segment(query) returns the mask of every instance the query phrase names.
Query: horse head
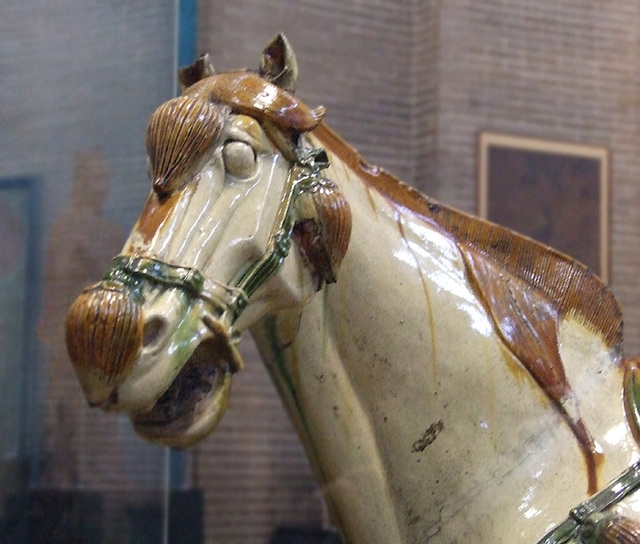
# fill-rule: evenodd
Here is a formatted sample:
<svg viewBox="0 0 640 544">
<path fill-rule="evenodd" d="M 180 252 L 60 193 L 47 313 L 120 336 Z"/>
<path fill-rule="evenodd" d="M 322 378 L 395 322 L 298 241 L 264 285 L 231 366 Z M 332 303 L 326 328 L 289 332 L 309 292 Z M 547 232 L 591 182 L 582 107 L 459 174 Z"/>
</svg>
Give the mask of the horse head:
<svg viewBox="0 0 640 544">
<path fill-rule="evenodd" d="M 216 74 L 206 56 L 180 72 L 181 95 L 161 105 L 150 117 L 146 141 L 152 192 L 123 250 L 98 284 L 87 287 L 72 305 L 67 318 L 67 343 L 70 356 L 89 405 L 129 413 L 138 433 L 151 441 L 184 448 L 207 436 L 221 418 L 227 405 L 232 377 L 244 365 L 236 348 L 240 333 L 266 314 L 306 304 L 325 282 L 333 282 L 350 240 L 351 220 L 349 207 L 336 185 L 321 175 L 329 160 L 323 150 L 310 148 L 304 135 L 319 125 L 325 109 L 311 109 L 293 95 L 298 72 L 295 57 L 286 39 L 279 34 L 264 50 L 258 73 L 247 71 Z"/>
</svg>

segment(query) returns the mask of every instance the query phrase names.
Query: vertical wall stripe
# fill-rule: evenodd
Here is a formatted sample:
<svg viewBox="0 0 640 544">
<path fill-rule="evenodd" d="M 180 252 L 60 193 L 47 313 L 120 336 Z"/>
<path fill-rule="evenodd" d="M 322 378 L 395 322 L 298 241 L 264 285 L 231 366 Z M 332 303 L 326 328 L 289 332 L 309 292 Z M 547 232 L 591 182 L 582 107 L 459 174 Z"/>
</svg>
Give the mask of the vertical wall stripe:
<svg viewBox="0 0 640 544">
<path fill-rule="evenodd" d="M 197 0 L 179 0 L 178 5 L 178 41 L 177 45 L 178 49 L 177 56 L 178 67 L 189 65 L 193 63 L 196 58 L 197 26 Z"/>
</svg>

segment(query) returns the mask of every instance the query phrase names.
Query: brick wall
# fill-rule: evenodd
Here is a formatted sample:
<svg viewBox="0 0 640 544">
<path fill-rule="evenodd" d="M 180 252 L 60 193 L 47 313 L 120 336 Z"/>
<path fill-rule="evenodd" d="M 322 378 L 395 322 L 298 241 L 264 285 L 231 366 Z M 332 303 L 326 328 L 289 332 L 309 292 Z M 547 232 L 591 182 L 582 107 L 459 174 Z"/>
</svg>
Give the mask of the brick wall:
<svg viewBox="0 0 640 544">
<path fill-rule="evenodd" d="M 404 178 L 410 176 L 413 160 L 411 90 L 413 84 L 412 63 L 412 2 L 408 0 L 389 2 L 382 0 L 327 0 L 320 2 L 309 0 L 284 0 L 276 4 L 265 0 L 239 0 L 224 3 L 202 0 L 199 22 L 199 50 L 211 52 L 213 62 L 217 69 L 224 70 L 246 67 L 256 68 L 262 50 L 272 36 L 281 31 L 287 35 L 295 50 L 300 70 L 298 95 L 313 106 L 321 104 L 327 107 L 327 122 L 349 141 L 355 143 L 364 155 Z"/>
<path fill-rule="evenodd" d="M 160 536 L 164 526 L 161 518 L 166 479 L 165 450 L 146 444 L 134 434 L 126 417 L 89 410 L 66 352 L 64 326 L 68 306 L 85 285 L 98 281 L 111 258 L 119 251 L 149 192 L 144 137 L 150 113 L 174 93 L 174 5 L 153 0 L 126 0 L 106 2 L 27 0 L 0 3 L 0 187 L 0 219 L 15 218 L 24 236 L 14 236 L 0 225 L 0 262 L 6 263 L 6 244 L 14 239 L 18 264 L 0 274 L 0 542 L 35 541 L 47 531 L 47 540 L 71 542 L 90 532 L 92 538 L 103 543 L 136 541 L 133 522 Z M 151 505 L 159 512 L 149 523 L 133 514 Z M 26 192 L 16 182 L 30 177 L 32 192 Z"/>
<path fill-rule="evenodd" d="M 439 17 L 440 9 L 439 2 L 413 0 L 412 63 L 411 67 L 413 84 L 411 89 L 412 109 L 410 115 L 413 121 L 412 175 L 405 180 L 412 183 L 426 193 L 434 196 L 438 195 L 438 169 L 439 161 L 438 132 L 440 94 L 439 81 L 439 61 L 440 39 Z"/>
</svg>

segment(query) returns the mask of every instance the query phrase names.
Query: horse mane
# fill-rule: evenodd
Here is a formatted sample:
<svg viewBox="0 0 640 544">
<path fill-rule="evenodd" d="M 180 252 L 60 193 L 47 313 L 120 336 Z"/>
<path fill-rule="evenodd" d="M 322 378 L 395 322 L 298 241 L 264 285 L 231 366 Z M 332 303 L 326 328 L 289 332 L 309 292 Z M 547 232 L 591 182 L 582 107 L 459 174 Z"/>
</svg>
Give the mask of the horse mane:
<svg viewBox="0 0 640 544">
<path fill-rule="evenodd" d="M 560 252 L 513 231 L 442 204 L 422 194 L 378 167 L 367 164 L 355 149 L 322 122 L 312 133 L 326 149 L 338 156 L 359 178 L 365 185 L 374 189 L 392 204 L 420 217 L 453 239 L 465 256 L 468 266 L 470 255 L 480 254 L 509 274 L 533 288 L 553 304 L 562 315 L 574 317 L 591 329 L 599 333 L 607 346 L 621 349 L 622 339 L 622 318 L 619 303 L 605 283 L 583 264 Z"/>
<path fill-rule="evenodd" d="M 493 290 L 491 273 L 487 274 L 487 267 L 497 267 L 517 280 L 534 289 L 553 305 L 561 315 L 573 317 L 600 334 L 608 346 L 620 348 L 622 341 L 622 317 L 618 302 L 604 282 L 585 266 L 570 257 L 520 234 L 442 204 L 422 194 L 381 169 L 366 163 L 357 152 L 321 121 L 326 111 L 322 107 L 312 110 L 304 103 L 285 90 L 261 78 L 259 74 L 244 71 L 210 75 L 187 87 L 182 94 L 226 104 L 235 111 L 252 115 L 264 123 L 272 123 L 285 133 L 311 133 L 321 141 L 323 146 L 336 155 L 369 187 L 373 188 L 393 205 L 398 206 L 419 217 L 450 237 L 460 248 L 480 295 L 486 300 L 488 291 Z"/>
</svg>

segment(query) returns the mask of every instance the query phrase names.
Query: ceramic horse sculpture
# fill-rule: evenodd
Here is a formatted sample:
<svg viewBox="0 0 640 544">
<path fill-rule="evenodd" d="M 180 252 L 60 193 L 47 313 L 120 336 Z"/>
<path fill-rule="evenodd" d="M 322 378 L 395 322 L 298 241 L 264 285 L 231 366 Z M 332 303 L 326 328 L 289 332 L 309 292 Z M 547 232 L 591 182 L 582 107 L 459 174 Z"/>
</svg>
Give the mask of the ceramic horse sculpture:
<svg viewBox="0 0 640 544">
<path fill-rule="evenodd" d="M 128 413 L 138 434 L 153 442 L 184 449 L 207 436 L 225 412 L 233 375 L 244 367 L 235 346 L 244 330 L 250 330 L 314 468 L 334 522 L 346 544 L 473 543 L 640 543 L 640 484 L 637 363 L 623 359 L 620 308 L 609 289 L 585 267 L 566 256 L 519 235 L 435 202 L 366 162 L 322 122 L 324 109 L 312 109 L 293 95 L 298 74 L 294 55 L 284 36 L 277 36 L 264 51 L 259 70 L 216 74 L 206 56 L 180 72 L 182 94 L 160 106 L 151 117 L 146 136 L 152 192 L 125 246 L 100 283 L 86 288 L 70 309 L 67 324 L 68 350 L 89 405 Z"/>
</svg>

